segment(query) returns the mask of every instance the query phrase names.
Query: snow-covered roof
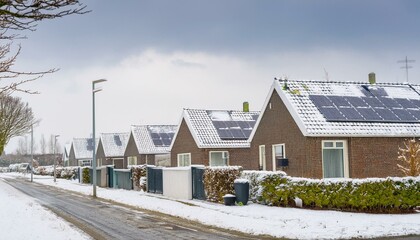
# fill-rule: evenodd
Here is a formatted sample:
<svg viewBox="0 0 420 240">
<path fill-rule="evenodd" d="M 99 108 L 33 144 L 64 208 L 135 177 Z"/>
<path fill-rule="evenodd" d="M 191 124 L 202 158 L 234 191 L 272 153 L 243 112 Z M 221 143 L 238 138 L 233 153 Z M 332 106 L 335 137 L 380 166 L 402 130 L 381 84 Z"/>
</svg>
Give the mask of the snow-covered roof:
<svg viewBox="0 0 420 240">
<path fill-rule="evenodd" d="M 360 99 L 372 98 L 397 99 L 409 100 L 408 102 L 420 101 L 419 89 L 420 91 L 420 86 L 404 83 L 383 83 L 371 84 L 364 82 L 346 82 L 312 81 L 281 80 L 275 80 L 266 101 L 264 108 L 266 108 L 273 91 L 276 91 L 299 127 L 304 136 L 325 136 L 360 137 L 407 137 L 420 135 L 420 119 L 416 120 L 418 122 L 405 122 L 398 120 L 396 122 L 378 121 L 351 121 L 347 120 L 343 121 L 327 121 L 326 117 L 322 114 L 310 96 L 328 96 L 331 100 L 330 96 L 347 97 L 360 97 Z M 420 107 L 412 110 L 418 113 Z M 375 96 L 380 94 L 380 98 Z"/>
<path fill-rule="evenodd" d="M 171 144 L 175 133 L 177 128 L 177 125 L 132 125 L 131 129 L 139 154 L 165 154 L 169 153 Z"/>
<path fill-rule="evenodd" d="M 128 141 L 130 133 L 126 132 L 124 133 L 101 133 L 100 138 L 103 148 L 104 149 L 105 157 L 117 157 L 124 156 L 124 152 L 126 148 Z"/>
<path fill-rule="evenodd" d="M 196 143 L 199 148 L 246 148 L 250 146 L 248 139 L 259 115 L 258 111 L 245 112 L 234 110 L 214 110 L 192 109 L 184 109 L 182 119 L 184 119 Z M 242 124 L 240 123 L 244 123 L 249 126 L 244 128 L 232 127 L 231 131 L 235 130 L 241 132 L 248 132 L 243 135 L 243 138 L 237 138 L 233 137 L 229 139 L 225 138 L 221 133 L 224 129 L 218 126 L 218 123 L 229 123 L 229 122 Z M 229 127 L 227 127 L 225 131 L 229 131 Z"/>
<path fill-rule="evenodd" d="M 72 144 L 74 151 L 76 160 L 77 159 L 92 159 L 93 154 L 93 150 L 97 148 L 99 140 L 97 137 L 95 140 L 95 147 L 93 147 L 93 143 L 92 138 L 73 138 Z"/>
</svg>

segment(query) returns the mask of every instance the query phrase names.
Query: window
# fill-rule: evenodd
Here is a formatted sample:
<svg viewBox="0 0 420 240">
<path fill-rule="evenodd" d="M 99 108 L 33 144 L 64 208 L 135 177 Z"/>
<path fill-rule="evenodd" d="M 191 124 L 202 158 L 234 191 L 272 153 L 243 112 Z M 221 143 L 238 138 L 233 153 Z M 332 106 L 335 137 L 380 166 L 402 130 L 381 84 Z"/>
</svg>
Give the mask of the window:
<svg viewBox="0 0 420 240">
<path fill-rule="evenodd" d="M 137 156 L 130 156 L 126 159 L 128 160 L 128 165 L 137 165 Z"/>
<path fill-rule="evenodd" d="M 209 159 L 210 159 L 209 164 L 211 166 L 228 166 L 229 164 L 229 156 L 228 151 L 210 151 L 209 156 L 210 154 Z"/>
<path fill-rule="evenodd" d="M 79 166 L 91 166 L 91 160 L 79 160 Z"/>
<path fill-rule="evenodd" d="M 286 158 L 285 151 L 285 144 L 277 144 L 272 146 L 273 166 L 273 171 L 275 171 L 277 170 L 276 166 L 277 164 L 277 160 L 275 159 L 279 159 Z"/>
<path fill-rule="evenodd" d="M 323 174 L 324 178 L 341 178 L 349 176 L 348 171 L 348 163 L 347 156 L 346 141 L 333 141 L 327 140 L 329 141 L 322 141 L 322 154 Z"/>
<path fill-rule="evenodd" d="M 259 148 L 259 168 L 260 170 L 264 170 L 265 172 L 266 168 L 266 160 L 265 145 L 260 145 Z"/>
<path fill-rule="evenodd" d="M 182 153 L 177 155 L 178 167 L 190 166 L 191 164 L 191 153 Z"/>
<path fill-rule="evenodd" d="M 98 158 L 100 159 L 97 159 L 97 165 L 98 167 L 102 166 L 102 158 Z"/>
</svg>

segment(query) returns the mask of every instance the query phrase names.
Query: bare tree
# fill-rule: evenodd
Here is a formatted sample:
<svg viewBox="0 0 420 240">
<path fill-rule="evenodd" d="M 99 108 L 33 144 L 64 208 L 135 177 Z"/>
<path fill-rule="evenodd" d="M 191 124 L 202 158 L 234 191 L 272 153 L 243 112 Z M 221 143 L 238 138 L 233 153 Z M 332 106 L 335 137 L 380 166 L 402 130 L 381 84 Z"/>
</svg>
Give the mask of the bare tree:
<svg viewBox="0 0 420 240">
<path fill-rule="evenodd" d="M 399 155 L 398 160 L 402 163 L 397 165 L 399 169 L 399 170 L 403 172 L 406 176 L 419 176 L 420 174 L 420 142 L 419 142 L 415 140 L 417 139 L 413 138 L 412 139 L 408 139 L 404 141 L 404 146 L 403 148 L 399 147 Z"/>
<path fill-rule="evenodd" d="M 40 150 L 41 154 L 46 154 L 47 152 L 47 142 L 45 138 L 44 134 L 41 135 L 40 144 Z"/>
<path fill-rule="evenodd" d="M 45 71 L 32 72 L 22 71 L 17 71 L 12 69 L 21 50 L 20 45 L 15 53 L 11 53 L 11 47 L 14 41 L 19 38 L 24 38 L 18 33 L 27 30 L 32 31 L 36 30 L 37 23 L 46 19 L 53 19 L 75 14 L 83 14 L 89 12 L 84 9 L 87 7 L 78 0 L 0 0 L 0 81 L 5 81 L 0 87 L 0 93 L 4 93 L 9 94 L 15 91 L 19 91 L 32 94 L 38 92 L 23 88 L 22 87 L 23 84 L 33 81 L 41 77 L 45 74 L 54 72 L 58 69 L 52 69 Z"/>
<path fill-rule="evenodd" d="M 6 95 L 0 93 L 0 152 L 2 153 L 6 144 L 8 143 L 11 138 L 16 136 L 20 136 L 30 131 L 31 126 L 36 123 L 32 110 L 27 103 L 22 102 L 20 98 Z"/>
</svg>

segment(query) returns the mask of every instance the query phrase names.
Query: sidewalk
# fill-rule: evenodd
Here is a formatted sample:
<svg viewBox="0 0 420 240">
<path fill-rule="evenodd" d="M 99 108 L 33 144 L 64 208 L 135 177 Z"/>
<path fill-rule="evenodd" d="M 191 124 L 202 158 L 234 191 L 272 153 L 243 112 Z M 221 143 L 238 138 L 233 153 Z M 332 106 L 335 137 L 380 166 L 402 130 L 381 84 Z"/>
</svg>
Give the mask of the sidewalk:
<svg viewBox="0 0 420 240">
<path fill-rule="evenodd" d="M 269 235 L 275 237 L 302 239 L 370 238 L 380 237 L 414 235 L 420 235 L 420 213 L 414 214 L 377 214 L 349 213 L 333 211 L 323 211 L 289 208 L 271 207 L 251 203 L 245 206 L 229 206 L 196 200 L 181 200 L 169 199 L 160 195 L 151 194 L 142 192 L 117 189 L 97 188 L 97 197 L 118 202 L 149 210 L 156 211 L 206 224 L 256 235 Z M 54 183 L 52 177 L 34 176 L 34 182 L 66 189 L 88 195 L 92 195 L 92 186 L 68 180 L 59 179 Z M 11 173 L 2 173 L 0 177 L 23 177 L 23 174 Z"/>
</svg>

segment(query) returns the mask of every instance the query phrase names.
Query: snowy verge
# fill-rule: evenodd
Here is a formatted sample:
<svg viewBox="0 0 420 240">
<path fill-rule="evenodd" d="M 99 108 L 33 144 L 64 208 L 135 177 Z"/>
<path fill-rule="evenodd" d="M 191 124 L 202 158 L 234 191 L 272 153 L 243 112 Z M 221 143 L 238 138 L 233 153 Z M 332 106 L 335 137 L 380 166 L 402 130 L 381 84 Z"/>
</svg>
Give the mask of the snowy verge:
<svg viewBox="0 0 420 240">
<path fill-rule="evenodd" d="M 117 189 L 97 188 L 98 197 L 130 205 L 179 217 L 222 228 L 234 230 L 256 235 L 266 234 L 271 236 L 298 239 L 311 239 L 368 238 L 410 235 L 420 235 L 420 214 L 375 214 L 351 213 L 332 211 L 321 211 L 302 209 L 271 207 L 252 203 L 244 206 L 228 206 L 196 200 L 182 201 L 171 199 L 158 195 L 141 192 Z M 52 177 L 34 176 L 34 181 L 40 183 L 82 193 L 88 195 L 92 195 L 92 186 L 58 178 L 55 184 Z M 22 174 L 10 173 L 2 173 L 0 177 L 22 177 Z"/>
<path fill-rule="evenodd" d="M 65 239 L 69 240 L 90 239 L 90 237 L 57 216 L 37 203 L 36 200 L 22 193 L 5 183 L 3 179 L 0 179 L 0 212 L 2 217 L 0 217 L 0 229 L 2 229 L 0 236 L 1 239 L 20 239 L 24 240 L 29 239 Z"/>
</svg>

